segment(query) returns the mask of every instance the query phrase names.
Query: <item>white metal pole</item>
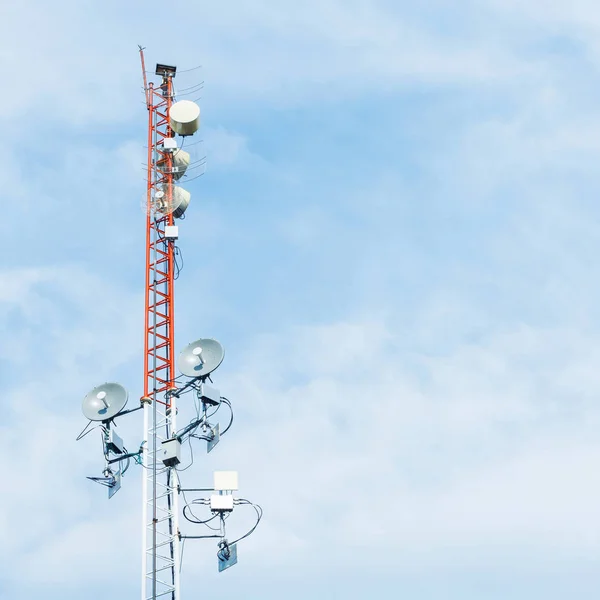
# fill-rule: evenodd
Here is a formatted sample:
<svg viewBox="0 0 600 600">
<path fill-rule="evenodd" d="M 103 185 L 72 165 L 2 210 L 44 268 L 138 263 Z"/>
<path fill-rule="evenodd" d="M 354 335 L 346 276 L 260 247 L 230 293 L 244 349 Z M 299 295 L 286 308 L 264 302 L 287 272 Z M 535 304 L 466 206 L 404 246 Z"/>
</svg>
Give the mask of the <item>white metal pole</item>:
<svg viewBox="0 0 600 600">
<path fill-rule="evenodd" d="M 179 530 L 179 504 L 177 487 L 179 483 L 178 474 L 174 469 L 171 472 L 170 481 L 172 492 L 172 516 L 173 548 L 174 570 L 173 584 L 175 589 L 174 600 L 180 600 L 180 543 L 178 538 Z M 171 428 L 172 436 L 177 432 L 177 410 L 176 397 L 172 395 L 171 402 L 171 408 L 170 412 L 171 422 Z"/>
<path fill-rule="evenodd" d="M 147 520 L 148 494 L 148 462 L 149 452 L 148 447 L 149 429 L 149 404 L 145 401 L 143 409 L 143 432 L 142 453 L 141 457 L 142 465 L 142 547 L 141 584 L 141 600 L 147 600 L 146 592 L 147 552 L 147 529 L 148 525 Z"/>
</svg>

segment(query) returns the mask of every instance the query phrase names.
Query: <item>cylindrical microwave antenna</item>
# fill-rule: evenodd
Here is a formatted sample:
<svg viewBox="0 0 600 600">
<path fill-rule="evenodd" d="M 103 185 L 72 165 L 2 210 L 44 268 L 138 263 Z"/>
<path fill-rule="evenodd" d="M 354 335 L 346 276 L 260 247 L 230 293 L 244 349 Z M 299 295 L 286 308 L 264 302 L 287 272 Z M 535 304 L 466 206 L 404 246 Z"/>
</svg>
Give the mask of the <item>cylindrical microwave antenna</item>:
<svg viewBox="0 0 600 600">
<path fill-rule="evenodd" d="M 169 111 L 169 119 L 170 125 L 174 132 L 182 136 L 187 136 L 192 135 L 198 130 L 200 123 L 200 109 L 198 105 L 192 101 L 188 100 L 182 100 L 173 104 Z"/>
</svg>

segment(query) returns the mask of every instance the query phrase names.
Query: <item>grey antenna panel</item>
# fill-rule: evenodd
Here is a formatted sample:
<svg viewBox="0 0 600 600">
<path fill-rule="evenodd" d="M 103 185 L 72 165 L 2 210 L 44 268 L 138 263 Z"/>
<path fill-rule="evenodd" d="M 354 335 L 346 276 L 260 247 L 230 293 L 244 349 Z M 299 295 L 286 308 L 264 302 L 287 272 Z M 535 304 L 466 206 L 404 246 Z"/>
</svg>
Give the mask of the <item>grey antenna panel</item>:
<svg viewBox="0 0 600 600">
<path fill-rule="evenodd" d="M 228 545 L 220 549 L 217 554 L 218 560 L 218 571 L 221 572 L 237 564 L 237 544 L 233 543 L 235 544 Z"/>
<path fill-rule="evenodd" d="M 128 400 L 128 392 L 124 387 L 117 383 L 106 383 L 95 388 L 85 396 L 82 405 L 82 410 L 85 417 L 92 421 L 105 421 L 113 418 L 124 408 Z"/>
<path fill-rule="evenodd" d="M 210 453 L 213 448 L 219 443 L 220 439 L 220 427 L 218 423 L 210 429 L 211 438 L 207 442 L 207 453 Z"/>
<path fill-rule="evenodd" d="M 111 498 L 120 490 L 121 486 L 121 471 L 120 470 L 114 475 L 114 479 L 113 484 L 108 487 L 108 498 L 110 499 Z"/>
<path fill-rule="evenodd" d="M 182 350 L 178 358 L 177 365 L 180 372 L 184 375 L 189 377 L 198 378 L 205 377 L 220 366 L 224 358 L 224 350 L 221 344 L 216 340 L 208 338 L 202 338 L 191 343 Z"/>
</svg>

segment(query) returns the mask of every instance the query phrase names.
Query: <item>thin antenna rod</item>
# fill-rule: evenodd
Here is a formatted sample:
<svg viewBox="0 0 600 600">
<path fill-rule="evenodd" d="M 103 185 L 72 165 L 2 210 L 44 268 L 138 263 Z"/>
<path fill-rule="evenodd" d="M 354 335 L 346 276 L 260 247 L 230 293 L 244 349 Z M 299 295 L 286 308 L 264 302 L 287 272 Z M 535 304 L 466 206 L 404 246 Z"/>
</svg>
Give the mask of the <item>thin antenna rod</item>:
<svg viewBox="0 0 600 600">
<path fill-rule="evenodd" d="M 148 91 L 147 79 L 145 66 L 144 49 L 141 45 L 138 45 L 140 55 L 142 72 L 143 76 L 144 92 L 145 95 L 147 108 L 150 109 L 150 99 Z"/>
</svg>

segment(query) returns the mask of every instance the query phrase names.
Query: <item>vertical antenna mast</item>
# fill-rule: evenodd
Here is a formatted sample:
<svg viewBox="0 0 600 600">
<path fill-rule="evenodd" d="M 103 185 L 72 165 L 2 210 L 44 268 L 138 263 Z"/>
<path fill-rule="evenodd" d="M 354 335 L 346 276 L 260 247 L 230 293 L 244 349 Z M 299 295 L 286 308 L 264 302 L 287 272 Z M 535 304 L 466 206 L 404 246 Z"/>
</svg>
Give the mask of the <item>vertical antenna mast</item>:
<svg viewBox="0 0 600 600">
<path fill-rule="evenodd" d="M 140 49 L 148 116 L 147 194 L 145 314 L 144 359 L 144 393 L 141 399 L 144 405 L 143 460 L 143 517 L 142 600 L 165 598 L 179 600 L 179 534 L 177 496 L 171 468 L 164 465 L 160 458 L 161 443 L 172 436 L 176 428 L 176 414 L 175 397 L 169 394 L 174 387 L 174 307 L 173 298 L 174 266 L 174 240 L 166 237 L 165 228 L 173 225 L 173 211 L 169 208 L 174 206 L 172 155 L 165 147 L 164 140 L 173 136 L 169 121 L 169 112 L 173 99 L 173 80 L 176 68 L 158 64 L 156 74 L 162 78 L 159 88 L 147 83 L 143 48 Z M 156 203 L 157 196 L 161 198 L 163 210 L 150 210 Z"/>
<path fill-rule="evenodd" d="M 217 549 L 218 570 L 222 571 L 237 564 L 237 544 L 255 530 L 262 517 L 261 507 L 243 498 L 234 499 L 233 492 L 238 490 L 237 472 L 214 472 L 214 488 L 182 488 L 176 470 L 181 461 L 181 445 L 195 438 L 206 442 L 206 452 L 211 452 L 233 423 L 233 404 L 206 381 L 223 360 L 224 350 L 220 343 L 211 338 L 201 338 L 187 345 L 178 356 L 178 369 L 188 382 L 175 386 L 173 283 L 182 266 L 176 263 L 178 231 L 173 219 L 182 218 L 190 201 L 190 193 L 174 183 L 203 164 L 203 159 L 190 163 L 190 153 L 182 149 L 185 138 L 193 135 L 199 129 L 200 109 L 194 100 L 174 101 L 173 80 L 177 67 L 158 64 L 155 73 L 161 80 L 157 86 L 147 80 L 143 48 L 139 46 L 148 118 L 147 184 L 144 205 L 146 209 L 144 360 L 143 393 L 138 407 L 125 410 L 129 392 L 118 383 L 107 382 L 92 389 L 83 399 L 82 410 L 89 423 L 76 439 L 80 440 L 93 430 L 89 428 L 93 422 L 101 431 L 104 463 L 102 475 L 87 478 L 108 488 L 108 498 L 120 490 L 122 478 L 133 461 L 142 466 L 142 600 L 180 600 L 180 545 L 187 539 L 218 539 Z M 113 427 L 116 419 L 143 410 L 143 437 L 139 449 L 130 453 Z M 250 530 L 233 540 L 227 538 L 225 520 L 237 506 L 254 508 L 257 520 Z M 179 528 L 179 493 L 213 491 L 211 498 L 195 499 L 189 504 L 184 494 L 183 516 L 189 523 L 208 527 L 213 532 L 207 535 L 183 535 Z M 195 418 L 178 432 L 176 427 L 177 401 L 180 395 L 194 393 Z M 185 515 L 190 504 L 206 506 L 213 516 L 203 521 Z M 228 407 L 229 423 L 224 429 L 210 420 L 222 406 Z M 219 517 L 220 528 L 216 530 L 206 523 Z"/>
</svg>

